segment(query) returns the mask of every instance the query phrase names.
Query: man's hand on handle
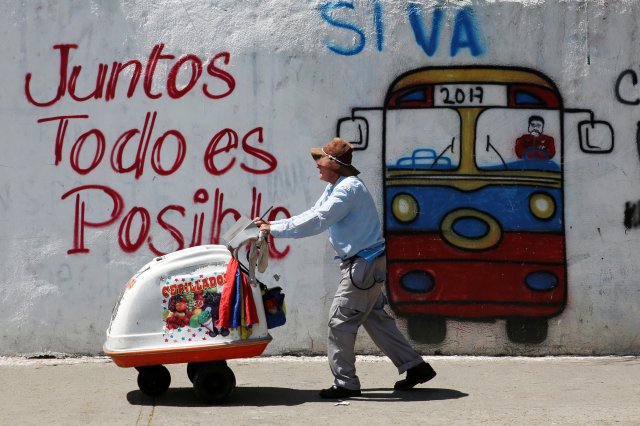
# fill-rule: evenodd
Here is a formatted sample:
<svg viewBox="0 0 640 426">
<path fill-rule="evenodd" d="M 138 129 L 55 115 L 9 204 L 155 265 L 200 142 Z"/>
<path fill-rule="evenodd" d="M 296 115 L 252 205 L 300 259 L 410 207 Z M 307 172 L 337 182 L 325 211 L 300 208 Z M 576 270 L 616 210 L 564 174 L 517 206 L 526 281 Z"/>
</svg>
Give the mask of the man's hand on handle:
<svg viewBox="0 0 640 426">
<path fill-rule="evenodd" d="M 270 223 L 258 217 L 257 217 L 253 220 L 257 227 L 258 226 L 260 230 L 260 231 L 264 231 L 268 234 L 270 231 Z"/>
</svg>

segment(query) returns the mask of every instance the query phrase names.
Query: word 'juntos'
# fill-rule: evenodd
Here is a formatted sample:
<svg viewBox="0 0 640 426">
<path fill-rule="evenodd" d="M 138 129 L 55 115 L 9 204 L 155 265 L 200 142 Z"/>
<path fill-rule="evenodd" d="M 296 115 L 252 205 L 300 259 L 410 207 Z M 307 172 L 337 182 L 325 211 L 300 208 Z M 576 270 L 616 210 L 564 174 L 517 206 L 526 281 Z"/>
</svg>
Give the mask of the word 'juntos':
<svg viewBox="0 0 640 426">
<path fill-rule="evenodd" d="M 127 98 L 131 98 L 134 94 L 144 69 L 143 89 L 146 96 L 151 99 L 159 99 L 164 93 L 152 91 L 156 67 L 160 61 L 174 61 L 175 55 L 163 53 L 164 44 L 160 43 L 153 47 L 146 63 L 135 59 L 123 63 L 115 61 L 110 65 L 101 62 L 98 66 L 95 86 L 91 93 L 79 95 L 76 85 L 82 70 L 82 65 L 73 65 L 69 73 L 71 49 L 78 49 L 78 44 L 62 44 L 54 45 L 53 49 L 59 51 L 60 61 L 58 76 L 58 86 L 56 94 L 48 100 L 35 99 L 31 86 L 33 74 L 28 72 L 25 77 L 25 96 L 30 103 L 39 107 L 47 107 L 55 104 L 68 94 L 73 101 L 82 102 L 92 99 L 109 101 L 116 98 L 118 85 L 122 73 L 130 74 Z M 179 99 L 191 91 L 199 81 L 205 68 L 203 62 L 196 54 L 186 54 L 171 64 L 165 82 L 166 94 L 173 99 Z M 232 93 L 236 84 L 234 77 L 220 66 L 229 64 L 230 56 L 229 52 L 221 52 L 214 55 L 206 65 L 206 72 L 209 77 L 207 81 L 201 84 L 200 88 L 204 96 L 210 99 L 218 99 L 226 97 Z M 180 88 L 178 82 L 180 70 L 185 67 L 189 73 L 188 82 Z M 50 77 L 44 77 L 45 81 Z M 180 80 L 184 79 L 183 75 Z"/>
</svg>

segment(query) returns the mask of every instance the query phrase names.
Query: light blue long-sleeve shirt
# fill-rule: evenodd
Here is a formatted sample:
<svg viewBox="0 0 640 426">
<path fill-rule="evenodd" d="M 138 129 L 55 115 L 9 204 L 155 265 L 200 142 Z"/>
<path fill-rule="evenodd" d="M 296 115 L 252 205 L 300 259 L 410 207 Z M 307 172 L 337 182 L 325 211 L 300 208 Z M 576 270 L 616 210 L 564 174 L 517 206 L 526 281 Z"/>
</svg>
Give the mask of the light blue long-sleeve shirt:
<svg viewBox="0 0 640 426">
<path fill-rule="evenodd" d="M 329 230 L 329 240 L 339 257 L 346 259 L 362 252 L 369 253 L 373 247 L 379 251 L 384 248 L 384 240 L 374 202 L 370 193 L 362 181 L 354 176 L 346 177 L 342 176 L 333 184 L 329 184 L 321 196 L 312 208 L 300 214 L 287 219 L 276 220 L 270 223 L 270 232 L 274 237 L 293 238 L 301 238 L 319 234 L 325 230 Z"/>
</svg>

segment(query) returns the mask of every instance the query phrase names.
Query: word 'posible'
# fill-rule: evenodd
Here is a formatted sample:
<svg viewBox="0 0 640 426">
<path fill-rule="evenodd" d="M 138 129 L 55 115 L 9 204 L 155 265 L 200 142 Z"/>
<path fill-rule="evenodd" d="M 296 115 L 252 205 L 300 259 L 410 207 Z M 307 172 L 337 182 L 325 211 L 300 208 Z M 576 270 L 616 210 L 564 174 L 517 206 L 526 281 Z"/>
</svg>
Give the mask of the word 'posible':
<svg viewBox="0 0 640 426">
<path fill-rule="evenodd" d="M 217 187 L 211 200 L 207 189 L 200 188 L 193 194 L 192 219 L 187 218 L 187 210 L 183 205 L 171 204 L 161 208 L 155 217 L 154 224 L 149 209 L 142 206 L 125 207 L 125 200 L 118 191 L 108 186 L 95 184 L 75 187 L 62 195 L 61 200 L 75 199 L 73 237 L 73 247 L 66 252 L 70 254 L 90 253 L 90 249 L 84 235 L 92 229 L 103 229 L 119 222 L 118 229 L 118 244 L 125 253 L 134 253 L 146 244 L 151 252 L 158 256 L 162 256 L 168 253 L 204 244 L 219 244 L 223 222 L 227 220 L 238 221 L 242 215 L 238 209 L 223 206 L 225 194 Z M 262 194 L 253 187 L 249 218 L 261 216 Z M 281 217 L 288 218 L 292 216 L 284 206 L 277 206 L 268 213 L 267 220 L 272 221 Z M 275 245 L 273 239 L 269 239 L 269 256 L 273 258 L 283 258 L 289 253 L 289 245 L 280 251 Z M 162 250 L 155 245 L 153 235 L 159 237 L 158 232 L 163 237 L 169 236 L 175 246 Z M 210 230 L 208 241 L 203 229 L 206 221 Z M 205 214 L 205 204 L 210 206 L 209 213 Z M 191 232 L 190 242 L 184 238 Z M 95 206 L 108 206 L 105 210 Z"/>
</svg>

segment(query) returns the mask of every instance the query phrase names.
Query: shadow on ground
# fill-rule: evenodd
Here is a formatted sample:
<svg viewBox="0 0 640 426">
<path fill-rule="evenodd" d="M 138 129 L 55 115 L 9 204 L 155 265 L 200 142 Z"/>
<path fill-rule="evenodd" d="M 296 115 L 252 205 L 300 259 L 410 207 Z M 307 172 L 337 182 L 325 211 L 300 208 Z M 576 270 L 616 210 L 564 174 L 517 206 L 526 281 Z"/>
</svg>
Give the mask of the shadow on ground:
<svg viewBox="0 0 640 426">
<path fill-rule="evenodd" d="M 229 406 L 254 406 L 258 407 L 271 406 L 294 406 L 312 402 L 320 402 L 335 403 L 339 400 L 318 398 L 318 390 L 299 389 L 272 387 L 237 387 L 222 405 Z M 456 399 L 468 396 L 468 394 L 456 390 L 439 388 L 420 388 L 407 392 L 396 391 L 386 388 L 362 389 L 362 396 L 349 399 L 353 401 L 371 402 L 430 401 Z M 139 390 L 130 391 L 127 395 L 127 400 L 131 405 L 154 406 L 203 407 L 211 405 L 200 402 L 197 398 L 192 388 L 170 388 L 167 392 L 155 398 L 147 396 Z"/>
</svg>

